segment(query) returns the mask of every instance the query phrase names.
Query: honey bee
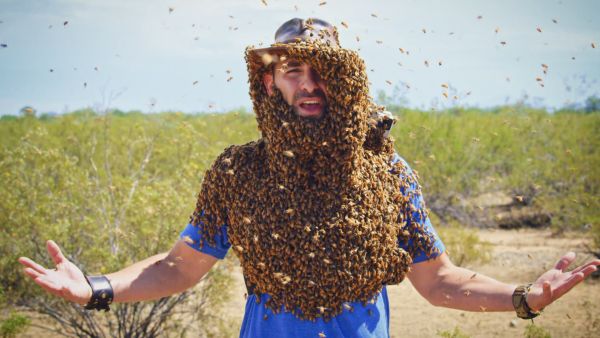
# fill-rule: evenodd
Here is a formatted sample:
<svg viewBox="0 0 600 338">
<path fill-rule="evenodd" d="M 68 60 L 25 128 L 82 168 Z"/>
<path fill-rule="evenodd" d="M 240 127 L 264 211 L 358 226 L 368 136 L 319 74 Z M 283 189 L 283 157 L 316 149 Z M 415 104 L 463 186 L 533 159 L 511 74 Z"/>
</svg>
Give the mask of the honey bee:
<svg viewBox="0 0 600 338">
<path fill-rule="evenodd" d="M 268 5 L 266 0 L 261 0 L 261 1 L 266 7 Z"/>
<path fill-rule="evenodd" d="M 292 158 L 295 156 L 293 152 L 289 150 L 285 150 L 287 151 L 283 151 L 283 154 L 285 157 Z"/>
<path fill-rule="evenodd" d="M 342 21 L 341 20 L 341 25 L 344 26 L 347 30 L 349 28 L 348 24 L 346 22 Z"/>
<path fill-rule="evenodd" d="M 540 33 L 542 33 L 542 29 L 539 27 L 537 27 L 536 30 Z"/>
<path fill-rule="evenodd" d="M 320 1 L 319 6 L 323 6 L 327 4 L 327 2 L 325 1 L 322 2 L 321 3 Z"/>
<path fill-rule="evenodd" d="M 288 309 L 304 319 L 330 318 L 351 306 L 343 300 L 372 301 L 383 285 L 401 281 L 409 269 L 411 252 L 397 252 L 398 233 L 406 229 L 405 241 L 411 239 L 417 244 L 411 250 L 433 251 L 430 237 L 420 234 L 417 223 L 406 225 L 413 212 L 425 217 L 426 209 L 411 207 L 410 196 L 399 193 L 401 187 L 407 188 L 417 177 L 417 173 L 401 177 L 406 169 L 402 164 L 393 167 L 393 175 L 389 174 L 389 157 L 393 150 L 393 140 L 371 139 L 368 119 L 373 112 L 384 108 L 373 105 L 373 98 L 368 95 L 367 67 L 355 52 L 339 48 L 328 48 L 312 42 L 296 41 L 287 50 L 284 62 L 291 59 L 309 62 L 328 84 L 328 103 L 332 111 L 341 112 L 333 116 L 331 125 L 315 125 L 315 140 L 301 132 L 301 128 L 279 92 L 266 99 L 262 77 L 270 68 L 260 55 L 246 54 L 250 77 L 250 94 L 252 99 L 263 96 L 264 100 L 254 100 L 257 118 L 263 137 L 247 144 L 227 148 L 204 177 L 192 223 L 196 225 L 202 223 L 202 235 L 209 246 L 213 237 L 221 231 L 221 225 L 227 222 L 229 239 L 240 260 L 246 278 L 255 289 L 274 296 L 264 305 L 273 310 Z"/>
</svg>

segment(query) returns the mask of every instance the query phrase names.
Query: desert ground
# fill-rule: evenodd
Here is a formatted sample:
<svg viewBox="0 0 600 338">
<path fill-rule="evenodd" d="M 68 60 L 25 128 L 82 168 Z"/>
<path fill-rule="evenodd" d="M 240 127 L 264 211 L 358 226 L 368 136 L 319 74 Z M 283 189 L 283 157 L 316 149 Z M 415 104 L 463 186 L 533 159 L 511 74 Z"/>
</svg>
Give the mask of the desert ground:
<svg viewBox="0 0 600 338">
<path fill-rule="evenodd" d="M 441 331 L 453 331 L 456 326 L 464 333 L 472 337 L 523 337 L 528 321 L 519 319 L 513 312 L 503 313 L 476 313 L 436 307 L 431 305 L 417 293 L 408 280 L 398 285 L 388 287 L 391 314 L 390 337 L 436 337 Z M 492 257 L 489 263 L 466 267 L 480 273 L 508 283 L 524 283 L 532 281 L 547 269 L 551 268 L 561 255 L 569 251 L 576 251 L 578 263 L 590 260 L 594 257 L 587 253 L 585 245 L 590 241 L 578 235 L 568 234 L 553 236 L 550 230 L 528 230 L 478 230 L 480 238 L 492 244 Z M 600 337 L 600 279 L 589 279 L 547 308 L 540 317 L 535 319 L 535 324 L 545 329 L 554 337 Z M 242 322 L 245 301 L 243 297 L 245 290 L 241 273 L 236 273 L 235 295 L 228 305 L 227 313 L 236 318 L 238 323 Z"/>
</svg>

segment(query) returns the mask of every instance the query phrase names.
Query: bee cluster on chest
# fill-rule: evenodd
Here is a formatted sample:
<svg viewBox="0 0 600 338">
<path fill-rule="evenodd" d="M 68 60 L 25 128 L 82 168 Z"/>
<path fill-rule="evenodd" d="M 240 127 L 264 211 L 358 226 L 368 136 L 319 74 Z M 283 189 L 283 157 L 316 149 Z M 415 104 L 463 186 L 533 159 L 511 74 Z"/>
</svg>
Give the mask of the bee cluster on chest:
<svg viewBox="0 0 600 338">
<path fill-rule="evenodd" d="M 317 42 L 299 42 L 289 49 L 284 57 L 309 63 L 326 82 L 328 111 L 320 121 L 305 121 L 297 116 L 276 90 L 276 95 L 268 96 L 262 82 L 263 74 L 271 70 L 262 58 L 253 57 L 248 50 L 246 56 L 250 78 L 250 92 L 263 138 L 245 145 L 228 147 L 205 175 L 192 221 L 199 229 L 204 242 L 214 246 L 214 237 L 227 223 L 227 235 L 242 266 L 247 283 L 256 295 L 269 294 L 266 306 L 276 313 L 283 309 L 303 319 L 330 318 L 348 309 L 348 301 L 361 301 L 365 304 L 374 298 L 385 284 L 400 283 L 408 272 L 412 252 L 401 249 L 397 243 L 412 240 L 417 243 L 428 243 L 426 236 L 415 237 L 415 222 L 407 222 L 407 218 L 423 210 L 411 210 L 410 186 L 415 178 L 401 161 L 390 165 L 394 141 L 390 138 L 381 144 L 369 143 L 370 126 L 367 120 L 374 108 L 368 95 L 368 82 L 363 61 L 353 51 L 321 45 Z"/>
</svg>

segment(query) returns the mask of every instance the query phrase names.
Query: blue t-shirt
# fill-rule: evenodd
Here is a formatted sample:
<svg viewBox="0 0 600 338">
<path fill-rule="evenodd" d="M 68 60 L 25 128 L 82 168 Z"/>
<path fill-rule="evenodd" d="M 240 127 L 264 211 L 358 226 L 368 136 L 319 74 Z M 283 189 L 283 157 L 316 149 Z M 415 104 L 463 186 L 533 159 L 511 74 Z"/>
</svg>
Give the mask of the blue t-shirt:
<svg viewBox="0 0 600 338">
<path fill-rule="evenodd" d="M 249 295 L 246 302 L 244 318 L 241 328 L 240 337 L 280 337 L 284 338 L 301 337 L 319 337 L 320 332 L 327 337 L 389 337 L 389 322 L 390 317 L 389 302 L 385 285 L 374 302 L 363 306 L 361 302 L 348 302 L 352 310 L 344 308 L 343 312 L 326 322 L 321 318 L 312 321 L 299 319 L 289 312 L 281 311 L 275 315 L 265 304 L 270 295 L 263 294 L 258 304 L 255 295 Z M 205 242 L 200 250 L 201 235 L 198 227 L 188 224 L 181 234 L 180 238 L 187 236 L 194 241 L 185 241 L 192 248 L 220 259 L 224 258 L 231 246 L 227 237 L 227 226 L 223 225 L 215 237 L 216 246 L 212 247 Z M 415 211 L 412 216 L 407 222 L 417 222 L 422 225 L 422 229 L 434 235 L 435 241 L 433 245 L 438 249 L 429 257 L 424 250 L 418 251 L 413 258 L 413 265 L 436 257 L 446 249 L 428 218 L 423 219 L 418 211 Z M 419 210 L 423 202 L 422 194 L 418 193 L 416 182 L 409 187 L 414 193 L 411 202 L 414 206 L 413 210 Z M 410 169 L 404 160 L 395 153 L 392 164 L 401 161 Z M 413 243 L 409 241 L 408 245 L 398 244 L 405 249 Z"/>
</svg>

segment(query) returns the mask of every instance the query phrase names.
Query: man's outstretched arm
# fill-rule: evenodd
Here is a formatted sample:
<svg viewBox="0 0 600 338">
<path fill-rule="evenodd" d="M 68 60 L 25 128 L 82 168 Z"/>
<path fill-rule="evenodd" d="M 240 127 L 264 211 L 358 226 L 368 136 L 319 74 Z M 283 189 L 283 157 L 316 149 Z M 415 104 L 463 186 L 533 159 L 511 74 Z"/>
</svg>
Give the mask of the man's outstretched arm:
<svg viewBox="0 0 600 338">
<path fill-rule="evenodd" d="M 454 265 L 444 252 L 440 257 L 412 265 L 408 277 L 413 285 L 421 295 L 434 305 L 470 311 L 513 311 L 512 296 L 517 285 L 504 283 L 469 270 Z M 575 253 L 567 253 L 556 264 L 554 268 L 544 273 L 534 282 L 527 298 L 527 303 L 534 312 L 542 309 L 563 295 L 597 269 L 600 264 L 600 260 L 595 260 L 587 263 L 568 272 L 563 271 L 575 260 Z"/>
<path fill-rule="evenodd" d="M 183 240 L 179 240 L 168 253 L 162 253 L 148 258 L 107 276 L 111 283 L 114 293 L 114 302 L 131 302 L 157 299 L 183 291 L 195 285 L 208 271 L 217 262 L 216 258 L 193 249 L 186 244 Z M 28 258 L 24 257 L 19 258 L 19 262 L 25 266 L 24 272 L 45 290 L 64 299 L 84 305 L 91 299 L 92 291 L 83 274 L 79 268 L 65 258 L 57 244 L 52 241 L 47 241 L 47 247 L 48 253 L 55 265 L 56 269 L 47 269 Z"/>
</svg>

